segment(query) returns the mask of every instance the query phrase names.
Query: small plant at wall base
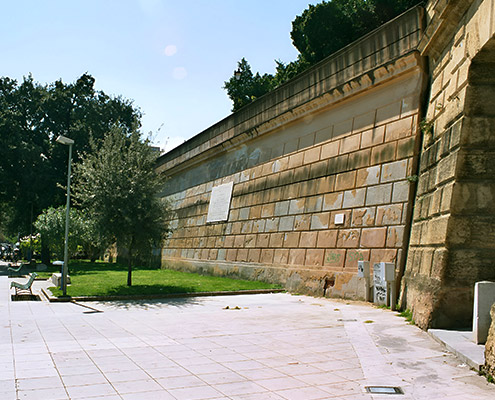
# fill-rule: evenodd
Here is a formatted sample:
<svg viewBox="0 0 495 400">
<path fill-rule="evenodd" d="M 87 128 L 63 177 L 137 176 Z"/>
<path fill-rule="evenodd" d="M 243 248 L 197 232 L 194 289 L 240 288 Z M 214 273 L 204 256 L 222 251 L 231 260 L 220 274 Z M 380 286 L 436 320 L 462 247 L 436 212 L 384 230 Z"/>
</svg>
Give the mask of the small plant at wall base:
<svg viewBox="0 0 495 400">
<path fill-rule="evenodd" d="M 398 314 L 398 316 L 405 318 L 407 322 L 408 322 L 412 325 L 415 325 L 415 320 L 414 322 L 412 311 L 408 309 L 406 309 Z"/>
<path fill-rule="evenodd" d="M 424 146 L 426 147 L 430 145 L 433 139 L 434 126 L 434 122 L 431 120 L 424 118 L 420 123 L 420 129 L 423 135 L 424 139 Z"/>
</svg>

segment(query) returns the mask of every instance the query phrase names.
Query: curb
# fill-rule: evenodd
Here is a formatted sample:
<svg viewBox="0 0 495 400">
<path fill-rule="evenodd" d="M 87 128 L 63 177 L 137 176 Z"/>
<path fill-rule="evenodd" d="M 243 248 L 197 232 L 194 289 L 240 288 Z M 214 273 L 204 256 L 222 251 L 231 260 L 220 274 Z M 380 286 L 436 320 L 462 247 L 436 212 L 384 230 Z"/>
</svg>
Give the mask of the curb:
<svg viewBox="0 0 495 400">
<path fill-rule="evenodd" d="M 427 332 L 433 339 L 444 346 L 449 351 L 455 355 L 459 359 L 473 369 L 480 372 L 485 363 L 484 352 L 484 345 L 477 345 L 473 342 L 468 341 L 463 338 L 464 331 L 454 331 L 438 329 L 429 329 Z"/>
<path fill-rule="evenodd" d="M 265 294 L 286 292 L 286 289 L 265 289 L 251 290 L 229 291 L 207 292 L 180 293 L 166 294 L 144 295 L 132 296 L 134 295 L 107 296 L 79 296 L 71 297 L 69 296 L 61 298 L 53 296 L 50 292 L 42 288 L 41 290 L 48 299 L 49 302 L 65 302 L 82 301 L 86 302 L 97 301 L 131 300 L 139 300 L 162 299 L 174 298 L 193 297 L 204 297 L 219 296 L 240 295 Z"/>
</svg>

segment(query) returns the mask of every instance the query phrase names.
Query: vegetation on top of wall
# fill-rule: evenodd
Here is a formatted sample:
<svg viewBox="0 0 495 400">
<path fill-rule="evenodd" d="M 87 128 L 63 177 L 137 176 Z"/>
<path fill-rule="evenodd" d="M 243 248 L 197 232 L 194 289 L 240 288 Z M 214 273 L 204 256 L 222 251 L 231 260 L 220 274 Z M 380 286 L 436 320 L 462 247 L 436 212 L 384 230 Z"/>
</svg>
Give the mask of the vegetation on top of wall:
<svg viewBox="0 0 495 400">
<path fill-rule="evenodd" d="M 292 30 L 290 34 L 293 44 L 299 52 L 298 58 L 288 63 L 276 60 L 276 74 L 267 74 L 253 73 L 247 60 L 243 57 L 238 63 L 238 69 L 234 75 L 224 83 L 224 88 L 233 103 L 232 111 L 234 112 L 277 87 L 318 62 L 414 6 L 425 2 L 421 0 L 328 0 L 315 5 L 311 5 L 292 21 Z"/>
</svg>

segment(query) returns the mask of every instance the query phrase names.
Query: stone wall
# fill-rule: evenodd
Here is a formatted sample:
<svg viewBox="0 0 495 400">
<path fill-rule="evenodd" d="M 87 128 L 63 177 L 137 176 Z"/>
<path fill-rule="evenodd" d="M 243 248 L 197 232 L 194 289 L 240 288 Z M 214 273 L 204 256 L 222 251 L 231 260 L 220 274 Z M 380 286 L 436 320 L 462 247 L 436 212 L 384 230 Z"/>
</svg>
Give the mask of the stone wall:
<svg viewBox="0 0 495 400">
<path fill-rule="evenodd" d="M 415 49 L 421 36 L 422 10 L 417 8 L 325 60 L 301 76 L 222 121 L 159 159 L 159 169 L 171 177 L 162 194 L 171 201 L 175 212 L 171 220 L 174 230 L 162 253 L 162 261 L 169 267 L 279 282 L 294 291 L 345 297 L 364 297 L 364 284 L 356 276 L 358 260 L 395 262 L 400 277 L 404 268 L 418 154 L 421 138 L 418 127 L 421 116 L 421 101 L 426 84 L 423 59 Z M 206 222 L 212 188 L 233 181 L 233 191 L 228 220 L 216 223 Z M 335 223 L 343 215 L 343 224 Z"/>
<path fill-rule="evenodd" d="M 471 327 L 474 283 L 483 280 L 495 280 L 495 176 L 493 166 L 495 138 L 493 132 L 495 109 L 493 34 L 494 30 L 494 0 L 451 0 L 447 1 L 430 1 L 427 9 L 428 27 L 419 47 L 423 55 L 428 56 L 431 78 L 431 86 L 427 109 L 424 144 L 421 156 L 418 190 L 411 233 L 411 239 L 402 295 L 403 306 L 412 308 L 415 322 L 422 327 Z"/>
</svg>

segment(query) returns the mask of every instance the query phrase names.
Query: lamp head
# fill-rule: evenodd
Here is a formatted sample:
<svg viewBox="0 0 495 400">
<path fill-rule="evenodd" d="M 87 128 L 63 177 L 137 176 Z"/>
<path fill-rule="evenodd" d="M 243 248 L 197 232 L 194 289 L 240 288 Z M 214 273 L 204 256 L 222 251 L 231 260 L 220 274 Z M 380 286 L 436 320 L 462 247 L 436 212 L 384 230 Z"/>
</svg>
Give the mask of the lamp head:
<svg viewBox="0 0 495 400">
<path fill-rule="evenodd" d="M 56 142 L 60 143 L 61 144 L 68 145 L 72 145 L 74 144 L 74 140 L 71 139 L 62 135 L 60 135 L 56 138 Z"/>
</svg>

